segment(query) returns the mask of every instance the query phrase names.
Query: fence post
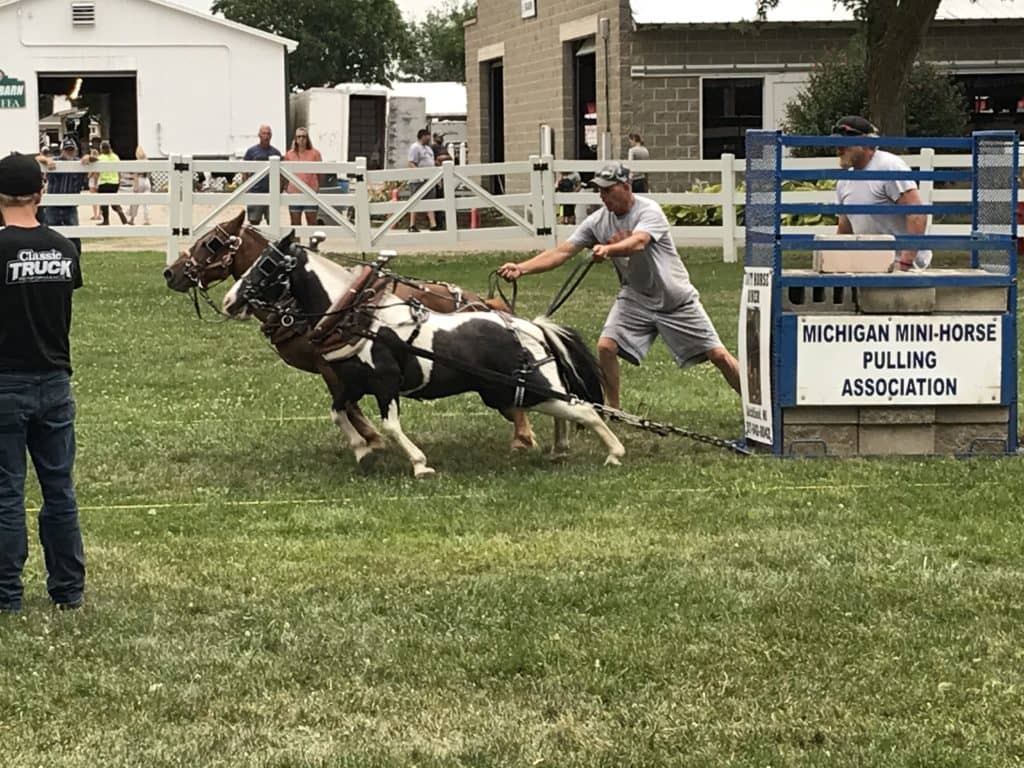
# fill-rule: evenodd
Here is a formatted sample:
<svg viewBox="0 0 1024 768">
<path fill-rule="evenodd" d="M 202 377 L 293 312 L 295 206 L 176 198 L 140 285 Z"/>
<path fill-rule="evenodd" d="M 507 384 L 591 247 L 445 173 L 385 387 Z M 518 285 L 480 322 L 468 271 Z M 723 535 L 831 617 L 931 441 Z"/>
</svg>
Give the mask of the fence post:
<svg viewBox="0 0 1024 768">
<path fill-rule="evenodd" d="M 365 253 L 372 248 L 372 226 L 370 212 L 370 196 L 366 165 L 367 161 L 365 157 L 357 157 L 354 184 L 350 185 L 350 190 L 355 196 L 355 211 L 356 241 L 359 248 Z"/>
<path fill-rule="evenodd" d="M 932 171 L 935 167 L 935 152 L 933 148 L 929 147 L 923 147 L 920 152 L 920 161 L 919 168 L 923 171 Z M 920 195 L 924 204 L 931 204 L 933 197 L 934 181 L 922 181 L 920 185 Z"/>
<path fill-rule="evenodd" d="M 545 233 L 545 208 L 542 188 L 543 184 L 542 177 L 545 172 L 540 157 L 536 155 L 529 155 L 529 161 L 531 168 L 529 176 L 530 200 L 526 217 L 534 227 L 535 236 L 543 237 Z"/>
<path fill-rule="evenodd" d="M 175 233 L 180 228 L 181 210 L 181 173 L 175 169 L 180 159 L 180 155 L 172 155 L 167 158 L 168 166 L 167 176 L 168 210 L 167 251 L 166 256 L 168 266 L 176 260 L 178 251 L 178 239 Z"/>
<path fill-rule="evenodd" d="M 457 182 L 454 172 L 454 164 L 452 160 L 445 160 L 442 165 L 442 179 L 444 196 L 443 196 L 445 220 L 445 242 L 453 245 L 458 242 L 458 227 L 455 190 Z"/>
<path fill-rule="evenodd" d="M 280 168 L 281 160 L 280 156 L 270 156 L 269 161 L 269 193 L 270 197 L 268 221 L 271 232 L 276 240 L 282 236 L 281 217 L 281 183 Z"/>
<path fill-rule="evenodd" d="M 547 246 L 554 247 L 558 242 L 557 230 L 558 214 L 557 206 L 555 202 L 556 183 L 554 169 L 554 158 L 551 154 L 543 156 L 543 161 L 547 166 L 548 170 L 542 177 L 543 209 L 544 207 L 545 221 L 544 225 L 550 233 L 547 239 Z"/>
<path fill-rule="evenodd" d="M 721 193 L 722 205 L 722 237 L 723 257 L 724 263 L 735 263 L 737 259 L 736 237 L 737 221 L 734 199 L 736 189 L 734 165 L 735 157 L 732 153 L 723 153 L 721 157 Z"/>
<path fill-rule="evenodd" d="M 189 155 L 178 157 L 177 167 L 180 175 L 180 211 L 177 223 L 177 229 L 175 233 L 178 237 L 178 247 L 184 238 L 191 238 L 194 223 L 193 180 L 193 158 Z"/>
</svg>

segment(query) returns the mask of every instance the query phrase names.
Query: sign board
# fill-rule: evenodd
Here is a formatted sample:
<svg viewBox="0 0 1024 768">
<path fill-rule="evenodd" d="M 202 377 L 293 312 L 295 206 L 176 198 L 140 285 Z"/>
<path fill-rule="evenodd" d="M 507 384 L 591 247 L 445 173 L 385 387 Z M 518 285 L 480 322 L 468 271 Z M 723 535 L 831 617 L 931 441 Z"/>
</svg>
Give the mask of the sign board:
<svg viewBox="0 0 1024 768">
<path fill-rule="evenodd" d="M 1002 361 L 1002 315 L 974 315 L 882 316 L 874 317 L 800 316 L 797 328 L 796 405 L 898 405 L 993 404 L 1001 401 Z"/>
<path fill-rule="evenodd" d="M 773 441 L 773 421 L 770 356 L 772 283 L 773 273 L 772 268 L 757 268 L 749 267 L 744 270 L 743 290 L 739 320 L 739 344 L 742 400 L 744 419 L 744 434 L 747 439 L 771 445 Z"/>
<path fill-rule="evenodd" d="M 26 106 L 25 81 L 8 77 L 0 70 L 0 109 L 19 108 L 23 108 Z"/>
<path fill-rule="evenodd" d="M 530 18 L 536 16 L 536 0 L 521 0 L 521 18 Z"/>
</svg>

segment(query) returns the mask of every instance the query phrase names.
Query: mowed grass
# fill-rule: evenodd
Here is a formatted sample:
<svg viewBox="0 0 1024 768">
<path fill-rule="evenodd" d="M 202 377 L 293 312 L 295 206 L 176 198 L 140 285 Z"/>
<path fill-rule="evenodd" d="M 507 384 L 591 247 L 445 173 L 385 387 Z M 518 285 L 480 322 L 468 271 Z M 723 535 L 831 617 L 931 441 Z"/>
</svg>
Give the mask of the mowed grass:
<svg viewBox="0 0 1024 768">
<path fill-rule="evenodd" d="M 321 382 L 280 363 L 252 324 L 198 322 L 185 298 L 163 288 L 161 254 L 86 254 L 86 287 L 77 295 L 73 336 L 79 443 L 77 480 L 88 563 L 87 608 L 63 615 L 48 610 L 33 520 L 24 615 L 0 618 L 0 766 L 724 766 L 1006 766 L 1024 763 L 1024 657 L 1022 465 L 1018 459 L 790 460 L 739 457 L 703 445 L 616 428 L 629 451 L 620 469 L 602 467 L 604 452 L 590 434 L 574 433 L 572 459 L 554 466 L 539 452 L 509 454 L 509 426 L 470 396 L 432 403 L 404 402 L 403 424 L 439 473 L 432 481 L 415 482 L 403 457 L 391 452 L 369 477 L 361 475 L 327 415 L 329 402 Z M 660 343 L 642 368 L 623 368 L 625 408 L 731 438 L 741 431 L 739 402 L 710 365 L 679 372 Z M 688 251 L 685 259 L 724 340 L 734 349 L 741 269 L 712 252 Z M 502 254 L 398 259 L 396 268 L 481 289 Z M 607 267 L 596 269 L 557 317 L 595 339 L 615 288 Z M 565 272 L 525 279 L 519 300 L 524 315 L 543 311 Z M 550 444 L 550 421 L 534 420 L 545 447 Z"/>
</svg>

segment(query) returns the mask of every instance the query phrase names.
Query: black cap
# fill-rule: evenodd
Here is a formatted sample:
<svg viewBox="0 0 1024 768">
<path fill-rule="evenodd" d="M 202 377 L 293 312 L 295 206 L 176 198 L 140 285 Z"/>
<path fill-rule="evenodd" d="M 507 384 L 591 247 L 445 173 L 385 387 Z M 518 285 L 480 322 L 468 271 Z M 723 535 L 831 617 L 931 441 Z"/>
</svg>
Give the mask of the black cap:
<svg viewBox="0 0 1024 768">
<path fill-rule="evenodd" d="M 628 169 L 621 164 L 616 163 L 604 166 L 588 183 L 588 185 L 603 188 L 607 188 L 619 183 L 629 183 L 630 173 Z"/>
<path fill-rule="evenodd" d="M 14 153 L 0 160 L 0 193 L 13 197 L 29 196 L 40 192 L 43 185 L 43 175 L 38 161 L 33 156 Z"/>
<path fill-rule="evenodd" d="M 838 119 L 832 129 L 831 134 L 834 135 L 847 136 L 878 135 L 878 129 L 869 121 L 863 117 L 855 115 L 848 115 Z"/>
<path fill-rule="evenodd" d="M 68 149 L 73 149 L 77 151 L 77 143 L 71 137 L 66 137 L 61 144 L 61 150 Z"/>
</svg>

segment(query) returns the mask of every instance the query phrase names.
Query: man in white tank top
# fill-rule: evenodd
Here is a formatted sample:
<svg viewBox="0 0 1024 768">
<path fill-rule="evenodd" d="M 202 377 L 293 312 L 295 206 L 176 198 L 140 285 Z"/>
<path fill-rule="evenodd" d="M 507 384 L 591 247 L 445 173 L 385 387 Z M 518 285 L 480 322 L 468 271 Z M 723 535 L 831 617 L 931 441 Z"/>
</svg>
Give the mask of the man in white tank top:
<svg viewBox="0 0 1024 768">
<path fill-rule="evenodd" d="M 836 189 L 837 201 L 841 204 L 872 205 L 896 204 L 901 205 L 922 205 L 917 183 L 910 179 L 890 180 L 874 180 L 846 179 L 838 181 Z M 837 234 L 891 234 L 897 237 L 908 235 L 924 235 L 927 228 L 927 214 L 888 215 L 854 214 L 842 214 L 839 218 Z M 874 171 L 910 171 L 909 166 L 896 155 L 868 146 L 837 147 L 841 168 Z M 839 119 L 832 131 L 832 135 L 855 136 L 877 136 L 878 132 L 874 125 L 861 116 L 846 116 Z M 928 268 L 932 255 L 930 250 L 903 249 L 895 252 L 893 270 L 898 271 Z"/>
</svg>

